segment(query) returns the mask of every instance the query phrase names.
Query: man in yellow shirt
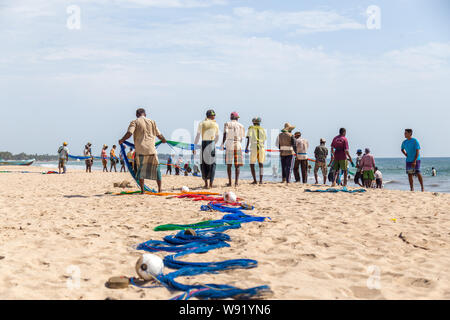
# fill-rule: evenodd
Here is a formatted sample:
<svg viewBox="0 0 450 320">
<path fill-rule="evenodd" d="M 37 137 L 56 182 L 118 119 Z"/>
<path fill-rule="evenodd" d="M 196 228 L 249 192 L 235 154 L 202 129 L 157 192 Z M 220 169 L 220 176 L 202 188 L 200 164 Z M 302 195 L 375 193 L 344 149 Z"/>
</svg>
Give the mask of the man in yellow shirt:
<svg viewBox="0 0 450 320">
<path fill-rule="evenodd" d="M 206 113 L 206 119 L 199 124 L 194 144 L 197 145 L 201 136 L 202 140 L 201 151 L 201 165 L 202 179 L 204 180 L 205 184 L 204 188 L 212 188 L 215 175 L 216 162 L 215 145 L 219 138 L 219 127 L 215 120 L 215 114 L 214 110 L 208 110 Z M 194 147 L 193 154 L 195 155 L 196 152 Z"/>
<path fill-rule="evenodd" d="M 263 164 L 265 160 L 265 153 L 264 144 L 267 138 L 265 130 L 260 126 L 261 120 L 260 117 L 252 119 L 253 125 L 248 128 L 247 135 L 247 143 L 245 151 L 247 153 L 249 153 L 249 144 L 250 146 L 250 166 L 252 174 L 254 180 L 253 184 L 257 184 L 256 174 L 255 169 L 255 165 L 257 161 L 259 165 L 259 175 L 260 179 L 259 183 L 262 184 L 263 176 Z"/>
</svg>

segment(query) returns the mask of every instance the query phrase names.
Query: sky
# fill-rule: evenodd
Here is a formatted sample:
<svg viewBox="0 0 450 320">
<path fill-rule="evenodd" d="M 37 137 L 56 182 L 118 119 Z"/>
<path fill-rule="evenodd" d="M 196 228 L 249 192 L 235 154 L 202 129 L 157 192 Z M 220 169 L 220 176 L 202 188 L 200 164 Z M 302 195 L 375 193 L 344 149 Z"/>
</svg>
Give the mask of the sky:
<svg viewBox="0 0 450 320">
<path fill-rule="evenodd" d="M 269 135 L 268 147 L 274 147 L 276 135 L 286 122 L 292 123 L 313 148 L 323 137 L 330 143 L 341 127 L 346 127 L 352 155 L 359 148 L 369 147 L 374 155 L 380 157 L 399 157 L 404 128 L 412 128 L 422 147 L 422 156 L 450 156 L 447 139 L 450 135 L 450 2 L 445 0 L 334 1 L 252 0 L 0 0 L 0 134 L 0 151 L 55 154 L 60 143 L 67 141 L 72 154 L 82 154 L 84 145 L 90 140 L 97 154 L 103 144 L 113 145 L 123 136 L 138 107 L 143 107 L 168 139 L 193 143 L 196 124 L 204 119 L 206 110 L 215 109 L 221 130 L 232 111 L 237 111 L 243 124 L 249 127 L 252 118 L 259 116 Z"/>
</svg>

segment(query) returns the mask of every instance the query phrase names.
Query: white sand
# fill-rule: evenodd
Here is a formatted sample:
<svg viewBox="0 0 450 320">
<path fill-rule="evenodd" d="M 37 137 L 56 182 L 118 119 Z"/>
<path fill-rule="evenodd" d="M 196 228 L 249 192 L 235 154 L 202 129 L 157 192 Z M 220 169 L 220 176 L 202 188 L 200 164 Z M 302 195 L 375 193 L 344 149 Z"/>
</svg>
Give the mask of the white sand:
<svg viewBox="0 0 450 320">
<path fill-rule="evenodd" d="M 257 259 L 258 268 L 243 270 L 232 270 L 213 275 L 204 275 L 177 279 L 185 283 L 218 283 L 235 285 L 243 288 L 268 284 L 273 291 L 272 299 L 450 299 L 450 278 L 448 270 L 450 263 L 450 195 L 401 191 L 371 190 L 363 194 L 329 193 L 306 193 L 301 184 L 286 185 L 270 183 L 255 187 L 245 180 L 237 189 L 224 187 L 225 179 L 217 179 L 217 187 L 212 190 L 220 193 L 231 189 L 246 201 L 257 208 L 250 214 L 271 217 L 272 221 L 243 224 L 242 228 L 226 232 L 232 237 L 231 247 L 217 249 L 201 255 L 189 255 L 183 259 L 191 261 L 216 261 L 239 258 Z M 91 174 L 72 171 L 65 175 L 53 175 L 6 173 L 0 173 L 0 299 L 167 299 L 179 294 L 163 288 L 143 289 L 133 287 L 115 290 L 104 287 L 109 277 L 121 275 L 135 276 L 134 265 L 141 253 L 131 246 L 150 239 L 160 240 L 164 236 L 175 232 L 154 232 L 154 226 L 169 223 L 192 223 L 204 220 L 220 218 L 223 213 L 206 213 L 199 210 L 201 202 L 184 199 L 168 199 L 164 197 L 132 195 L 122 196 L 105 195 L 107 191 L 116 192 L 123 190 L 112 186 L 114 182 L 131 181 L 129 174 L 95 172 Z M 185 184 L 193 190 L 203 184 L 200 178 L 163 176 L 163 189 L 168 192 Z M 72 280 L 73 270 L 80 270 L 80 287 Z M 45 170 L 37 168 L 0 167 L 0 170 Z M 376 271 L 381 277 L 376 281 Z"/>
</svg>

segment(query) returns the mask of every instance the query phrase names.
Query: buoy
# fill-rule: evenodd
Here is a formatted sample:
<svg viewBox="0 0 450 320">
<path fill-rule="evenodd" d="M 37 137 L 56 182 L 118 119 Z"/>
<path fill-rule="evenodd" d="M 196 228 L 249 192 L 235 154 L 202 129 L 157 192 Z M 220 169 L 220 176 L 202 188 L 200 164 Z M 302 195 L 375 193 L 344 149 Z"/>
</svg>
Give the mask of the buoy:
<svg viewBox="0 0 450 320">
<path fill-rule="evenodd" d="M 234 194 L 235 193 L 231 191 L 229 192 L 225 192 L 223 195 L 224 201 L 229 203 L 233 203 L 236 202 L 237 198 L 238 197 Z"/>
<path fill-rule="evenodd" d="M 136 264 L 136 271 L 139 276 L 140 277 L 145 280 L 150 280 L 154 279 L 159 275 L 163 273 L 164 265 L 163 260 L 159 256 L 152 254 L 143 254 L 139 259 Z"/>
<path fill-rule="evenodd" d="M 184 193 L 189 192 L 189 188 L 187 186 L 183 186 L 181 189 L 182 192 Z"/>
</svg>

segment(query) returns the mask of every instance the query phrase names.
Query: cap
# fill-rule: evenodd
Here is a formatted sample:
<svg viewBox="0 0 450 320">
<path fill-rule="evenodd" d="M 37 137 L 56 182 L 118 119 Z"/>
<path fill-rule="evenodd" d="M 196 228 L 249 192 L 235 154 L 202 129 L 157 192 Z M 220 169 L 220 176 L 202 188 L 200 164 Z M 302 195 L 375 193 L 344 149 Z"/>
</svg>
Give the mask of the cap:
<svg viewBox="0 0 450 320">
<path fill-rule="evenodd" d="M 215 116 L 216 115 L 214 110 L 211 109 L 207 111 L 206 114 L 207 117 L 211 116 Z"/>
<path fill-rule="evenodd" d="M 322 143 L 326 143 L 326 140 L 323 138 L 321 138 L 320 141 Z"/>
<path fill-rule="evenodd" d="M 255 117 L 257 118 L 253 118 L 252 121 L 254 123 L 261 123 L 261 118 L 259 117 Z"/>
<path fill-rule="evenodd" d="M 236 119 L 240 117 L 239 116 L 237 112 L 232 112 L 230 116 L 231 117 Z"/>
<path fill-rule="evenodd" d="M 362 153 L 362 150 L 360 149 L 358 149 L 356 153 L 359 154 L 357 153 Z"/>
<path fill-rule="evenodd" d="M 64 147 L 65 146 L 69 144 L 67 142 L 63 142 Z"/>
</svg>

